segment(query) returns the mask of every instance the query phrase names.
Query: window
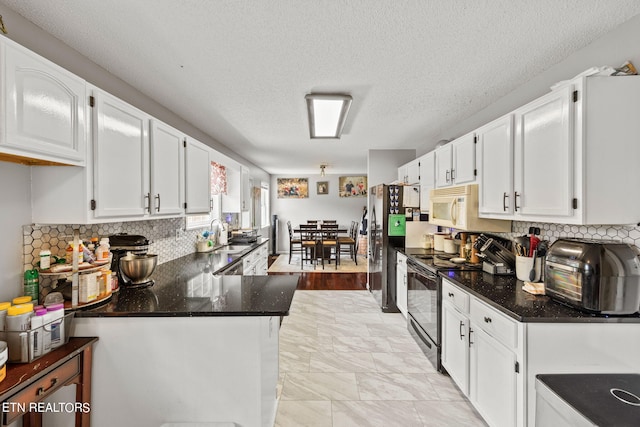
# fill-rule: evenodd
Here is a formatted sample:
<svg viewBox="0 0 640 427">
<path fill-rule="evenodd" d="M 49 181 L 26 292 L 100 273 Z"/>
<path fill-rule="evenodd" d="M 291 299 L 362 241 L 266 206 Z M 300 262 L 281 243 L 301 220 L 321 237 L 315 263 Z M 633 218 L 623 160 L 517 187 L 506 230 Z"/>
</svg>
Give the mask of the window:
<svg viewBox="0 0 640 427">
<path fill-rule="evenodd" d="M 212 209 L 209 215 L 188 215 L 186 218 L 186 229 L 208 228 L 213 220 L 217 218 L 221 220 L 221 195 L 227 193 L 226 167 L 215 162 L 211 162 L 210 174 L 211 184 L 211 189 Z"/>
</svg>

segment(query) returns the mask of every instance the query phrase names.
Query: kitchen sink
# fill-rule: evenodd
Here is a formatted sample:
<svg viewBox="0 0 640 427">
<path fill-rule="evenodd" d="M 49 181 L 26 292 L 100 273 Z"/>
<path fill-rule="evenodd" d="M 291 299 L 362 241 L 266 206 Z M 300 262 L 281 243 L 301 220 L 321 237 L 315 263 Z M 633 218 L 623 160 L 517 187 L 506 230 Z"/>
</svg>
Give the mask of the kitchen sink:
<svg viewBox="0 0 640 427">
<path fill-rule="evenodd" d="M 227 245 L 215 250 L 215 252 L 222 253 L 238 253 L 243 251 L 247 249 L 249 246 L 243 245 Z"/>
</svg>

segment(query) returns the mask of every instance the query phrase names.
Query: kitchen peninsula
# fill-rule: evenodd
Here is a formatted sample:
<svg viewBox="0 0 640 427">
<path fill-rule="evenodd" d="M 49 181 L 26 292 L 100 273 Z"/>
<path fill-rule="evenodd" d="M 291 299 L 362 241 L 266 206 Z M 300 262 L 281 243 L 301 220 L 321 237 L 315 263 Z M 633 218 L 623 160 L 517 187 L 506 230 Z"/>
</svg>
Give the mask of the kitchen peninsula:
<svg viewBox="0 0 640 427">
<path fill-rule="evenodd" d="M 152 277 L 156 283 L 151 287 L 135 289 L 122 288 L 107 304 L 92 310 L 77 312 L 73 334 L 77 336 L 100 336 L 94 355 L 92 422 L 94 426 L 129 425 L 156 427 L 169 422 L 234 422 L 240 425 L 273 425 L 277 406 L 276 389 L 278 378 L 278 334 L 281 316 L 287 316 L 299 276 L 247 276 L 214 274 L 238 260 L 239 254 L 194 253 L 157 266 Z"/>
</svg>

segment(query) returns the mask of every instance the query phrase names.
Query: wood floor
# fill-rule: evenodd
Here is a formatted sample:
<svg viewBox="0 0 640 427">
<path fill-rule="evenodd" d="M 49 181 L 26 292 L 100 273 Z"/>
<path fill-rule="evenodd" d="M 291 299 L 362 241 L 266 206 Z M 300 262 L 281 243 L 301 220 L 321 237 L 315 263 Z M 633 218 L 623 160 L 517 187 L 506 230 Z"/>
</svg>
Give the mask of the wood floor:
<svg viewBox="0 0 640 427">
<path fill-rule="evenodd" d="M 269 273 L 269 275 L 299 275 L 300 277 L 297 288 L 299 290 L 366 290 L 367 277 L 367 273 L 311 273 L 303 272 L 301 273 Z"/>
</svg>

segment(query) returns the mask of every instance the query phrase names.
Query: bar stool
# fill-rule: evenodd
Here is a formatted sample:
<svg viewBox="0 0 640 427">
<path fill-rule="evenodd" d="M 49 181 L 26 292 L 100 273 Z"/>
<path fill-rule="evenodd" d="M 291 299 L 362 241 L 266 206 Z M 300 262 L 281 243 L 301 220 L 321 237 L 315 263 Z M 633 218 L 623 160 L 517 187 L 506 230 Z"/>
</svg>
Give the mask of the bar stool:
<svg viewBox="0 0 640 427">
<path fill-rule="evenodd" d="M 299 230 L 301 246 L 301 269 L 305 268 L 304 267 L 304 261 L 312 261 L 315 270 L 316 261 L 316 257 L 317 235 L 321 233 L 317 233 L 317 226 L 314 224 L 299 224 Z"/>
<path fill-rule="evenodd" d="M 338 229 L 338 224 L 325 224 L 323 223 L 320 228 L 320 248 L 322 264 L 324 270 L 324 262 L 326 258 L 330 264 L 332 259 L 335 261 L 335 268 L 337 269 L 339 262 L 339 252 Z"/>
</svg>

